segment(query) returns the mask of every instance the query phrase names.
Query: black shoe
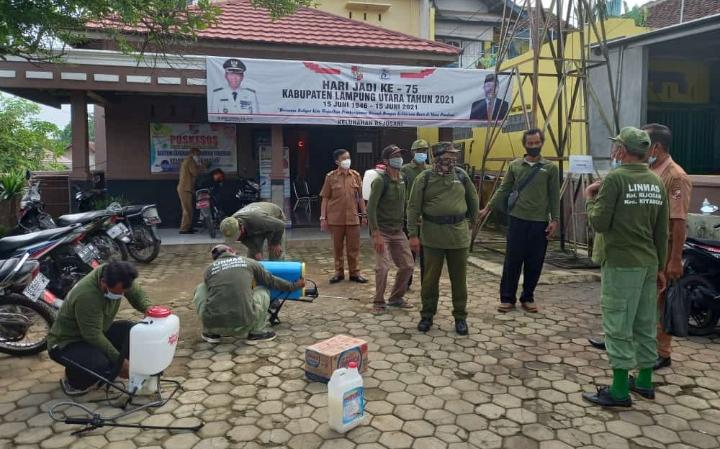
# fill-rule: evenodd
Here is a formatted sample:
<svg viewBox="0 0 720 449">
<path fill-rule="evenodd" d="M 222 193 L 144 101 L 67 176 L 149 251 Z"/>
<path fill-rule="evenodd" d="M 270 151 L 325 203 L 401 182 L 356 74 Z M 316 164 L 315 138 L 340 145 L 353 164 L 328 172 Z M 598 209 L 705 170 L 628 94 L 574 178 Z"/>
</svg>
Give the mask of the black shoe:
<svg viewBox="0 0 720 449">
<path fill-rule="evenodd" d="M 250 333 L 247 338 L 247 344 L 251 344 L 263 341 L 270 341 L 275 340 L 276 336 L 275 332 L 271 331 L 265 331 L 267 332 L 255 333 Z"/>
<path fill-rule="evenodd" d="M 181 234 L 194 234 L 197 232 L 193 229 L 189 229 L 191 230 L 183 231 L 178 232 Z"/>
<path fill-rule="evenodd" d="M 329 283 L 332 284 L 334 284 L 344 280 L 344 276 L 342 275 L 334 275 L 333 277 L 329 279 Z"/>
<path fill-rule="evenodd" d="M 417 329 L 421 332 L 425 332 L 429 331 L 433 324 L 433 323 L 432 319 L 426 318 L 422 318 L 418 324 Z"/>
<path fill-rule="evenodd" d="M 590 337 L 587 339 L 591 346 L 599 350 L 606 350 L 606 346 L 605 342 L 602 338 L 598 338 Z"/>
<path fill-rule="evenodd" d="M 589 402 L 605 407 L 632 407 L 632 401 L 630 397 L 621 400 L 617 400 L 612 397 L 608 386 L 597 387 L 597 392 L 595 393 L 587 392 L 582 394 L 583 399 Z"/>
<path fill-rule="evenodd" d="M 467 324 L 465 320 L 456 320 L 455 323 L 455 327 L 457 334 L 462 335 L 468 335 L 468 328 Z"/>
<path fill-rule="evenodd" d="M 634 392 L 643 397 L 647 399 L 654 400 L 655 398 L 655 388 L 644 388 L 636 386 L 636 381 L 633 376 L 629 376 L 629 387 L 630 391 Z"/>
<path fill-rule="evenodd" d="M 653 368 L 653 370 L 658 370 L 666 367 L 670 367 L 672 365 L 672 361 L 670 357 L 665 357 L 659 356 L 657 359 Z"/>
<path fill-rule="evenodd" d="M 216 344 L 221 342 L 221 336 L 216 334 L 207 334 L 203 332 L 201 335 L 201 337 L 204 341 L 209 343 Z"/>
<path fill-rule="evenodd" d="M 350 276 L 349 280 L 358 283 L 364 284 L 368 282 L 368 279 L 364 277 L 361 275 L 358 275 L 354 276 Z"/>
</svg>

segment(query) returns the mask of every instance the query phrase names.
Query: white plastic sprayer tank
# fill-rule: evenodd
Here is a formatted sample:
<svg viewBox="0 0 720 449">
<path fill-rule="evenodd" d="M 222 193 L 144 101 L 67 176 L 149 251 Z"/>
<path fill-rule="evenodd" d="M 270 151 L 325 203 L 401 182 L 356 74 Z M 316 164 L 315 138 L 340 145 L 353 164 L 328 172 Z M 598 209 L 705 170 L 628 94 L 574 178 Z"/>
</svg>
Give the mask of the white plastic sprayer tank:
<svg viewBox="0 0 720 449">
<path fill-rule="evenodd" d="M 172 362 L 176 348 L 179 335 L 179 319 L 168 307 L 154 306 L 147 310 L 145 318 L 137 324 L 131 328 L 130 334 L 129 367 L 129 381 L 128 390 L 134 392 L 140 389 L 147 380 L 165 370 Z M 153 384 L 152 388 L 157 389 L 157 385 Z"/>
</svg>

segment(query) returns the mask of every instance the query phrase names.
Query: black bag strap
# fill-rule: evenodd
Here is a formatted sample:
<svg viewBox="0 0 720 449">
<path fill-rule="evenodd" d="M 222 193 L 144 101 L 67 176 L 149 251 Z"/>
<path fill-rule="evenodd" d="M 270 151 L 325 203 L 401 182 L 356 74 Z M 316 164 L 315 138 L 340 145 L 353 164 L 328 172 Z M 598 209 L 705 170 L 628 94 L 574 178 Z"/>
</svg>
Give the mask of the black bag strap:
<svg viewBox="0 0 720 449">
<path fill-rule="evenodd" d="M 542 164 L 538 162 L 533 168 L 531 172 L 522 182 L 515 191 L 518 194 L 529 185 L 529 184 L 534 178 L 540 170 L 542 168 Z"/>
</svg>

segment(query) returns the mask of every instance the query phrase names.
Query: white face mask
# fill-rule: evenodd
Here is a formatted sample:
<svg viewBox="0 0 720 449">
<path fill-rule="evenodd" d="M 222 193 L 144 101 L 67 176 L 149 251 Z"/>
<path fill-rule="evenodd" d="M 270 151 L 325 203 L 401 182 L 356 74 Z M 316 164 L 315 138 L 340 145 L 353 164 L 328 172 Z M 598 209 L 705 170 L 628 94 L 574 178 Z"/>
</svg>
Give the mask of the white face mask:
<svg viewBox="0 0 720 449">
<path fill-rule="evenodd" d="M 403 159 L 402 157 L 399 157 L 395 158 L 391 158 L 388 160 L 390 168 L 391 167 L 397 169 L 401 169 L 403 164 Z"/>
<path fill-rule="evenodd" d="M 200 156 L 195 155 L 191 157 L 193 158 L 193 159 L 196 163 L 200 164 L 201 162 Z"/>
<path fill-rule="evenodd" d="M 344 159 L 346 160 L 342 160 L 339 165 L 342 169 L 349 169 L 351 166 L 351 160 L 349 159 Z"/>
<path fill-rule="evenodd" d="M 112 300 L 118 300 L 122 299 L 123 295 L 121 294 L 119 294 L 113 293 L 109 291 L 104 294 L 104 295 L 107 299 Z"/>
</svg>

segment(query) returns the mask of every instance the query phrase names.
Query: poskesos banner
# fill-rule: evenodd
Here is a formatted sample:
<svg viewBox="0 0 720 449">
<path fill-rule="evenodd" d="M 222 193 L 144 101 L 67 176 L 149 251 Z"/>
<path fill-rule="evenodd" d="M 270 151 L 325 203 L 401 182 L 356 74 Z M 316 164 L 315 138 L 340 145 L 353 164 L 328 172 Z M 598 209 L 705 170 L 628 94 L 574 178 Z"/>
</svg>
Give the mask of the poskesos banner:
<svg viewBox="0 0 720 449">
<path fill-rule="evenodd" d="M 369 65 L 299 61 L 207 57 L 207 96 L 209 121 L 232 123 L 273 123 L 397 127 L 472 127 L 485 126 L 491 121 L 500 123 L 508 112 L 512 94 L 512 84 L 508 76 L 495 76 L 492 71 L 467 69 Z"/>
<path fill-rule="evenodd" d="M 150 173 L 178 173 L 182 163 L 192 149 L 197 148 L 200 152 L 200 157 L 210 170 L 218 168 L 228 172 L 235 172 L 237 168 L 237 143 L 236 127 L 232 125 L 221 124 L 171 123 L 150 123 Z"/>
</svg>

